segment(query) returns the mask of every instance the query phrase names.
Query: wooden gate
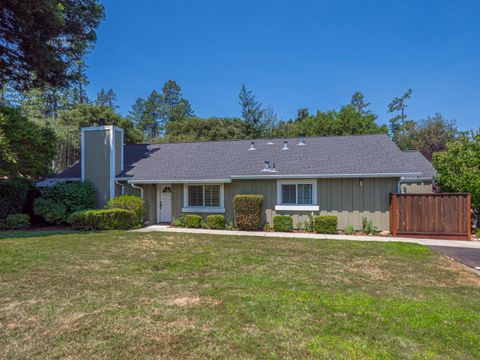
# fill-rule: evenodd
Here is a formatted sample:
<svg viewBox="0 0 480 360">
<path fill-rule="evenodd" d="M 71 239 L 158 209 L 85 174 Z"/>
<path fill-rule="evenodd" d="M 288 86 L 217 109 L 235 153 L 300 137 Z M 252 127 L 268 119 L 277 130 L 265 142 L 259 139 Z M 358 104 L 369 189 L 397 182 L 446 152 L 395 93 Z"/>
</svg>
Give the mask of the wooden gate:
<svg viewBox="0 0 480 360">
<path fill-rule="evenodd" d="M 392 193 L 390 196 L 390 230 L 393 236 L 424 238 L 433 238 L 453 240 L 471 240 L 471 201 L 469 193 L 407 194 L 403 194 Z"/>
</svg>

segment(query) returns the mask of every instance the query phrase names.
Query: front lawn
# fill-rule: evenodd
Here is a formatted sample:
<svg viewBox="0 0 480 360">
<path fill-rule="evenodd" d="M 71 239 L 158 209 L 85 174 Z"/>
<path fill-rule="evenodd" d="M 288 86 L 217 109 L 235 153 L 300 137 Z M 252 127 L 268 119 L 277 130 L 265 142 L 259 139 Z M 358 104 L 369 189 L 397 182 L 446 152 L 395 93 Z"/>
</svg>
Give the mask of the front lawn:
<svg viewBox="0 0 480 360">
<path fill-rule="evenodd" d="M 98 233 L 32 233 L 0 234 L 0 296 L 0 357 L 9 358 L 211 358 L 410 358 L 444 358 L 467 359 L 480 358 L 480 277 L 424 247 L 412 244 L 263 238 L 155 233 L 110 232 Z"/>
</svg>

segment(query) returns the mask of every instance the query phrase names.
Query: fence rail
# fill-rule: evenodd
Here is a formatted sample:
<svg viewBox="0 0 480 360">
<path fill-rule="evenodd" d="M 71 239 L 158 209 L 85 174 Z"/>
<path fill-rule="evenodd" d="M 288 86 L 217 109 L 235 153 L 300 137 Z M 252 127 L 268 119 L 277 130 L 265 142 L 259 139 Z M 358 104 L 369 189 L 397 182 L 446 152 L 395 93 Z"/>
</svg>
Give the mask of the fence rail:
<svg viewBox="0 0 480 360">
<path fill-rule="evenodd" d="M 471 240 L 471 199 L 469 193 L 409 194 L 402 194 L 392 193 L 390 196 L 390 230 L 393 236 L 414 237 L 419 238 L 424 237 L 453 240 Z"/>
</svg>

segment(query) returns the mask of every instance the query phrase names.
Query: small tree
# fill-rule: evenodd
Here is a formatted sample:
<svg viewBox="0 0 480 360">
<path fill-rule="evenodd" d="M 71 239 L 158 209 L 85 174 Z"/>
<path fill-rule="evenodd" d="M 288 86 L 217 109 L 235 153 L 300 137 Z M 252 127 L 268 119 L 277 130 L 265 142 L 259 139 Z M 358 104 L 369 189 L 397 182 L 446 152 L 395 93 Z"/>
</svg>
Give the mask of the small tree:
<svg viewBox="0 0 480 360">
<path fill-rule="evenodd" d="M 433 164 L 438 173 L 437 181 L 440 187 L 441 191 L 458 192 L 467 192 L 471 193 L 471 206 L 474 213 L 474 224 L 478 226 L 480 218 L 480 130 L 475 131 L 477 132 L 472 131 L 468 134 L 463 136 L 457 141 L 452 141 L 447 144 L 445 151 L 433 153 Z"/>
</svg>

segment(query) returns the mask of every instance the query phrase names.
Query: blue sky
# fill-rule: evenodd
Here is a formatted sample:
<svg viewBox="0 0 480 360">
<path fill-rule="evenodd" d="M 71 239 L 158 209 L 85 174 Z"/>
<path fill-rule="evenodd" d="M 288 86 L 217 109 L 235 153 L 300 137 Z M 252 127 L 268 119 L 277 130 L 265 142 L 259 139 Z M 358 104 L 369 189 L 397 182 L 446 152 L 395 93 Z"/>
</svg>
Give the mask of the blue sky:
<svg viewBox="0 0 480 360">
<path fill-rule="evenodd" d="M 414 90 L 407 113 L 416 120 L 438 112 L 450 119 L 456 119 L 460 129 L 480 128 L 480 1 L 351 1 L 251 0 L 233 1 L 183 1 L 105 0 L 106 19 L 99 28 L 96 47 L 87 58 L 89 81 L 88 93 L 91 98 L 102 88 L 113 88 L 118 96 L 119 111 L 125 115 L 137 97 L 146 97 L 152 89 L 160 89 L 166 80 L 172 79 L 178 82 L 197 115 L 204 117 L 215 116 L 239 116 L 238 95 L 241 84 L 245 83 L 265 106 L 272 106 L 280 120 L 295 117 L 298 108 L 307 107 L 311 111 L 333 109 L 348 102 L 352 93 L 357 90 L 364 92 L 380 122 L 386 122 L 390 115 L 385 112 L 391 99 L 410 87 Z"/>
</svg>

